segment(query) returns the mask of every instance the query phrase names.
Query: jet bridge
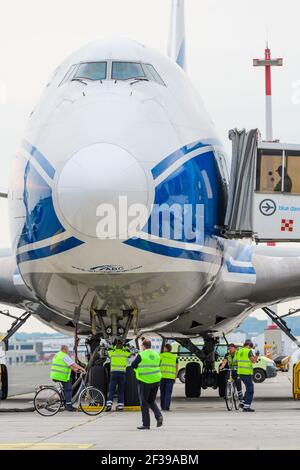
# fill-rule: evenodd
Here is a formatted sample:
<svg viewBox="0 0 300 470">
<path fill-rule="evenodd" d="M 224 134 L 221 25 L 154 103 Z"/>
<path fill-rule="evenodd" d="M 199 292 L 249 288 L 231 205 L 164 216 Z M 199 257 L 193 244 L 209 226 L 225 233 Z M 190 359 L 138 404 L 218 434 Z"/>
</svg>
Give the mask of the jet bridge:
<svg viewBox="0 0 300 470">
<path fill-rule="evenodd" d="M 229 137 L 232 141 L 232 162 L 229 189 L 229 195 L 225 223 L 224 235 L 228 238 L 251 238 L 257 242 L 300 242 L 300 145 L 275 142 L 263 142 L 257 129 L 248 132 L 235 129 L 229 132 Z"/>
</svg>

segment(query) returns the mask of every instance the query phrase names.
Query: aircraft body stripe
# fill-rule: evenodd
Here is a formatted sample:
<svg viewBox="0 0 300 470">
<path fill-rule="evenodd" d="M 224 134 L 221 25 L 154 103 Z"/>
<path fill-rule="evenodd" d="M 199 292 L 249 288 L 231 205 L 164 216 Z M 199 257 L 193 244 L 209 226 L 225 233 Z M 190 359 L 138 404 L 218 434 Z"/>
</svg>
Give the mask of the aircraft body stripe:
<svg viewBox="0 0 300 470">
<path fill-rule="evenodd" d="M 33 146 L 28 142 L 24 140 L 23 139 L 22 146 L 35 160 L 36 160 L 51 179 L 53 179 L 55 174 L 55 170 L 48 160 L 47 159 L 37 148 Z"/>
<path fill-rule="evenodd" d="M 70 238 L 54 244 L 41 248 L 33 250 L 23 253 L 17 255 L 17 264 L 28 261 L 32 261 L 62 253 L 71 249 L 79 246 L 85 242 L 79 240 L 74 237 L 70 237 Z"/>
<path fill-rule="evenodd" d="M 201 141 L 197 141 L 191 144 L 186 145 L 175 151 L 169 155 L 157 164 L 151 171 L 154 179 L 156 179 L 174 163 L 185 155 L 196 150 L 204 147 L 208 147 L 211 145 L 220 145 L 220 142 L 216 139 L 208 139 Z"/>
<path fill-rule="evenodd" d="M 226 261 L 226 265 L 228 272 L 232 273 L 245 274 L 251 274 L 255 275 L 256 273 L 256 272 L 253 266 L 252 267 L 248 266 L 249 267 L 243 266 L 239 266 L 233 265 L 230 261 Z"/>
<path fill-rule="evenodd" d="M 220 263 L 220 257 L 216 256 L 205 253 L 199 251 L 187 250 L 181 248 L 177 248 L 160 244 L 147 240 L 137 238 L 135 239 L 130 239 L 124 242 L 126 244 L 135 248 L 161 255 L 175 258 L 190 259 L 190 260 L 206 262 L 211 263 Z"/>
</svg>

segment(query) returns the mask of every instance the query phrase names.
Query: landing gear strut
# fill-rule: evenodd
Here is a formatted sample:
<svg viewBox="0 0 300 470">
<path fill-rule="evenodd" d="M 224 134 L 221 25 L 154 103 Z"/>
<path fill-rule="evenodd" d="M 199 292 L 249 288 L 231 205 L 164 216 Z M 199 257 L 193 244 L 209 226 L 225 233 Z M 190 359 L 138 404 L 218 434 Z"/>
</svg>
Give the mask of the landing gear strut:
<svg viewBox="0 0 300 470">
<path fill-rule="evenodd" d="M 112 309 L 108 311 L 104 310 L 99 310 L 91 309 L 92 336 L 86 341 L 89 351 L 89 359 L 87 368 L 89 383 L 99 389 L 107 396 L 110 374 L 110 363 L 108 357 L 108 348 L 112 345 L 119 339 L 126 345 L 129 330 L 135 318 L 136 310 L 120 310 Z M 137 387 L 137 383 L 134 372 L 131 367 L 127 367 L 126 376 L 125 401 L 125 406 L 133 406 L 138 404 Z"/>
<path fill-rule="evenodd" d="M 214 370 L 215 362 L 215 347 L 218 341 L 217 339 L 210 337 L 206 337 L 204 340 L 204 345 L 201 350 L 195 345 L 192 342 L 190 338 L 176 338 L 177 342 L 187 349 L 193 354 L 197 356 L 201 361 L 203 365 L 202 370 L 200 364 L 197 362 L 191 362 L 187 363 L 185 374 L 185 393 L 187 398 L 195 398 L 200 396 L 201 392 L 201 388 L 204 389 L 211 387 L 217 390 L 219 383 L 218 373 Z"/>
</svg>

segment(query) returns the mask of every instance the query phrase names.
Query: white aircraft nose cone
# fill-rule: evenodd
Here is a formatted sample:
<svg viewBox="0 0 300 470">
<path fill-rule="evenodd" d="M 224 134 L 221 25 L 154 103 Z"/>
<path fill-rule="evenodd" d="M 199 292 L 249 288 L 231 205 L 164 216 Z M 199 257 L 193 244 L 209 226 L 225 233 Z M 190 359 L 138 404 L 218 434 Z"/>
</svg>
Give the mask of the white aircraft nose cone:
<svg viewBox="0 0 300 470">
<path fill-rule="evenodd" d="M 144 170 L 136 159 L 130 153 L 116 145 L 103 143 L 99 143 L 84 148 L 77 152 L 65 165 L 59 177 L 57 188 L 58 204 L 64 218 L 71 227 L 82 234 L 97 238 L 115 238 L 113 233 L 115 224 L 117 238 L 128 238 L 127 230 L 128 224 L 128 211 L 134 210 L 134 203 L 144 206 L 145 210 L 140 212 L 139 218 L 142 226 L 147 222 L 148 192 L 148 183 Z M 109 236 L 102 235 L 104 227 Z"/>
</svg>

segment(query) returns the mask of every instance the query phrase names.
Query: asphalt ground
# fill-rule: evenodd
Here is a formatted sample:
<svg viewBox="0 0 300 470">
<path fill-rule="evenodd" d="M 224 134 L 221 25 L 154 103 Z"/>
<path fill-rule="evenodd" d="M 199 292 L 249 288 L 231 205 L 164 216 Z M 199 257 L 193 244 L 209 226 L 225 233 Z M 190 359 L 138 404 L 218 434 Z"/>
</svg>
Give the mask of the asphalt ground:
<svg viewBox="0 0 300 470">
<path fill-rule="evenodd" d="M 289 373 L 278 372 L 277 377 L 255 385 L 255 399 L 253 403 L 256 413 L 245 413 L 238 411 L 227 411 L 224 400 L 218 397 L 217 392 L 211 389 L 203 391 L 201 397 L 196 399 L 186 399 L 184 395 L 184 385 L 179 382 L 175 384 L 171 412 L 163 412 L 164 422 L 162 427 L 158 428 L 152 415 L 151 429 L 142 431 L 136 429 L 141 423 L 141 412 L 131 411 L 104 413 L 95 417 L 86 416 L 81 412 L 70 413 L 63 411 L 52 417 L 43 417 L 34 412 L 4 412 L 8 408 L 24 409 L 32 407 L 33 392 L 14 396 L 0 403 L 0 449 L 86 449 L 133 450 L 137 449 L 154 450 L 166 450 L 237 449 L 300 449 L 300 402 L 293 399 L 291 377 Z M 37 385 L 48 382 L 48 366 L 28 366 L 28 369 L 20 367 L 21 375 L 11 377 L 11 390 L 26 390 L 29 386 L 33 390 Z"/>
</svg>

